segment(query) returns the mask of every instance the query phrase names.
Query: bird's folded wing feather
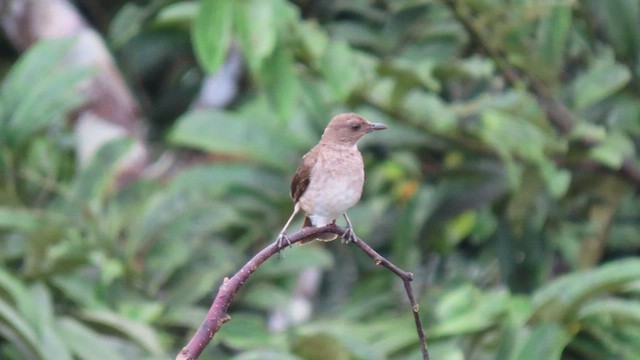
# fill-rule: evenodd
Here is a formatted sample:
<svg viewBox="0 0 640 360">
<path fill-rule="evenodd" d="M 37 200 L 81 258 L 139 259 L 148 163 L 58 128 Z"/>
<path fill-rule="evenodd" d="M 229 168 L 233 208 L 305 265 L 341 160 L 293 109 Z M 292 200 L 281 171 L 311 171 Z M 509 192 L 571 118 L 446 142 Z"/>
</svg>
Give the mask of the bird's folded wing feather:
<svg viewBox="0 0 640 360">
<path fill-rule="evenodd" d="M 311 170 L 317 162 L 318 158 L 318 151 L 317 147 L 313 147 L 308 153 L 304 155 L 302 162 L 298 168 L 292 180 L 291 185 L 290 194 L 293 200 L 297 203 L 300 198 L 304 193 L 308 187 L 310 180 Z"/>
</svg>

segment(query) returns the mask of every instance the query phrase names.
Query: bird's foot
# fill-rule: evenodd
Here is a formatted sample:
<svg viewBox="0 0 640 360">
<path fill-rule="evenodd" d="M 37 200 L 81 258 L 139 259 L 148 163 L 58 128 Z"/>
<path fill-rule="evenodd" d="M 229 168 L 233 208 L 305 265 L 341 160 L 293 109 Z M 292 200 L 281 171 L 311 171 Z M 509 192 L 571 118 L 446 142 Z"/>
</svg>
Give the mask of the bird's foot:
<svg viewBox="0 0 640 360">
<path fill-rule="evenodd" d="M 357 239 L 357 237 L 352 227 L 350 226 L 346 228 L 346 229 L 341 236 L 342 238 L 342 242 L 346 244 L 347 244 Z"/>
<path fill-rule="evenodd" d="M 291 246 L 292 245 L 288 236 L 283 232 L 281 232 L 278 237 L 276 241 L 277 246 L 283 248 L 287 246 Z"/>
</svg>

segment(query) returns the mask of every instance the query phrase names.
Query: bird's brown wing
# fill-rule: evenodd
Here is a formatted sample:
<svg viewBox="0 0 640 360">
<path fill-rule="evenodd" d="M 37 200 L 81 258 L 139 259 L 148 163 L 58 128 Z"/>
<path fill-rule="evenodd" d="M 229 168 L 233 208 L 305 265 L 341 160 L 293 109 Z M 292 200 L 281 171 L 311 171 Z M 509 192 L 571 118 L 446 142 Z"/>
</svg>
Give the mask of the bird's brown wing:
<svg viewBox="0 0 640 360">
<path fill-rule="evenodd" d="M 313 147 L 308 153 L 303 156 L 303 159 L 294 176 L 291 183 L 290 194 L 294 202 L 297 203 L 300 198 L 304 193 L 308 187 L 310 180 L 311 170 L 316 163 L 318 158 L 318 152 L 316 147 Z"/>
</svg>

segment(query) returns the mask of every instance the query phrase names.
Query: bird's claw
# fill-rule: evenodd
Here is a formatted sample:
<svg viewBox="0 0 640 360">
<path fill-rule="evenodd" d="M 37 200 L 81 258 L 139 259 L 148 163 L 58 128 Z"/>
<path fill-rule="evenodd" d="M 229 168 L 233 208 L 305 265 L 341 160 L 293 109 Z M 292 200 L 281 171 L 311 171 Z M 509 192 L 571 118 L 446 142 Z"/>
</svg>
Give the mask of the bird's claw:
<svg viewBox="0 0 640 360">
<path fill-rule="evenodd" d="M 292 245 L 290 240 L 288 236 L 283 232 L 281 232 L 278 237 L 276 242 L 277 246 L 283 248 L 287 246 L 291 246 Z"/>
<path fill-rule="evenodd" d="M 346 244 L 347 244 L 355 240 L 357 237 L 352 227 L 347 227 L 346 229 L 341 236 L 342 238 L 342 242 Z"/>
</svg>

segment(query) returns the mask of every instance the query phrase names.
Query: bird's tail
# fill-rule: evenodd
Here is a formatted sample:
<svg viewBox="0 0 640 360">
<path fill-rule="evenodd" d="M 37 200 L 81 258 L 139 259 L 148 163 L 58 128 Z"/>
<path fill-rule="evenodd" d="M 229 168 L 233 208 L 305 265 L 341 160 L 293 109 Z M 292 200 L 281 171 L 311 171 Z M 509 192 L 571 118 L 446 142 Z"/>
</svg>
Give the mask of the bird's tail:
<svg viewBox="0 0 640 360">
<path fill-rule="evenodd" d="M 305 244 L 315 240 L 326 242 L 332 241 L 339 237 L 338 236 L 338 235 L 334 233 L 322 233 L 315 236 L 317 237 L 312 238 L 304 239 L 299 242 L 299 244 Z M 313 225 L 310 220 L 308 216 L 305 216 L 303 226 L 303 228 L 309 227 L 313 227 Z M 335 219 L 334 222 L 335 224 Z"/>
</svg>

